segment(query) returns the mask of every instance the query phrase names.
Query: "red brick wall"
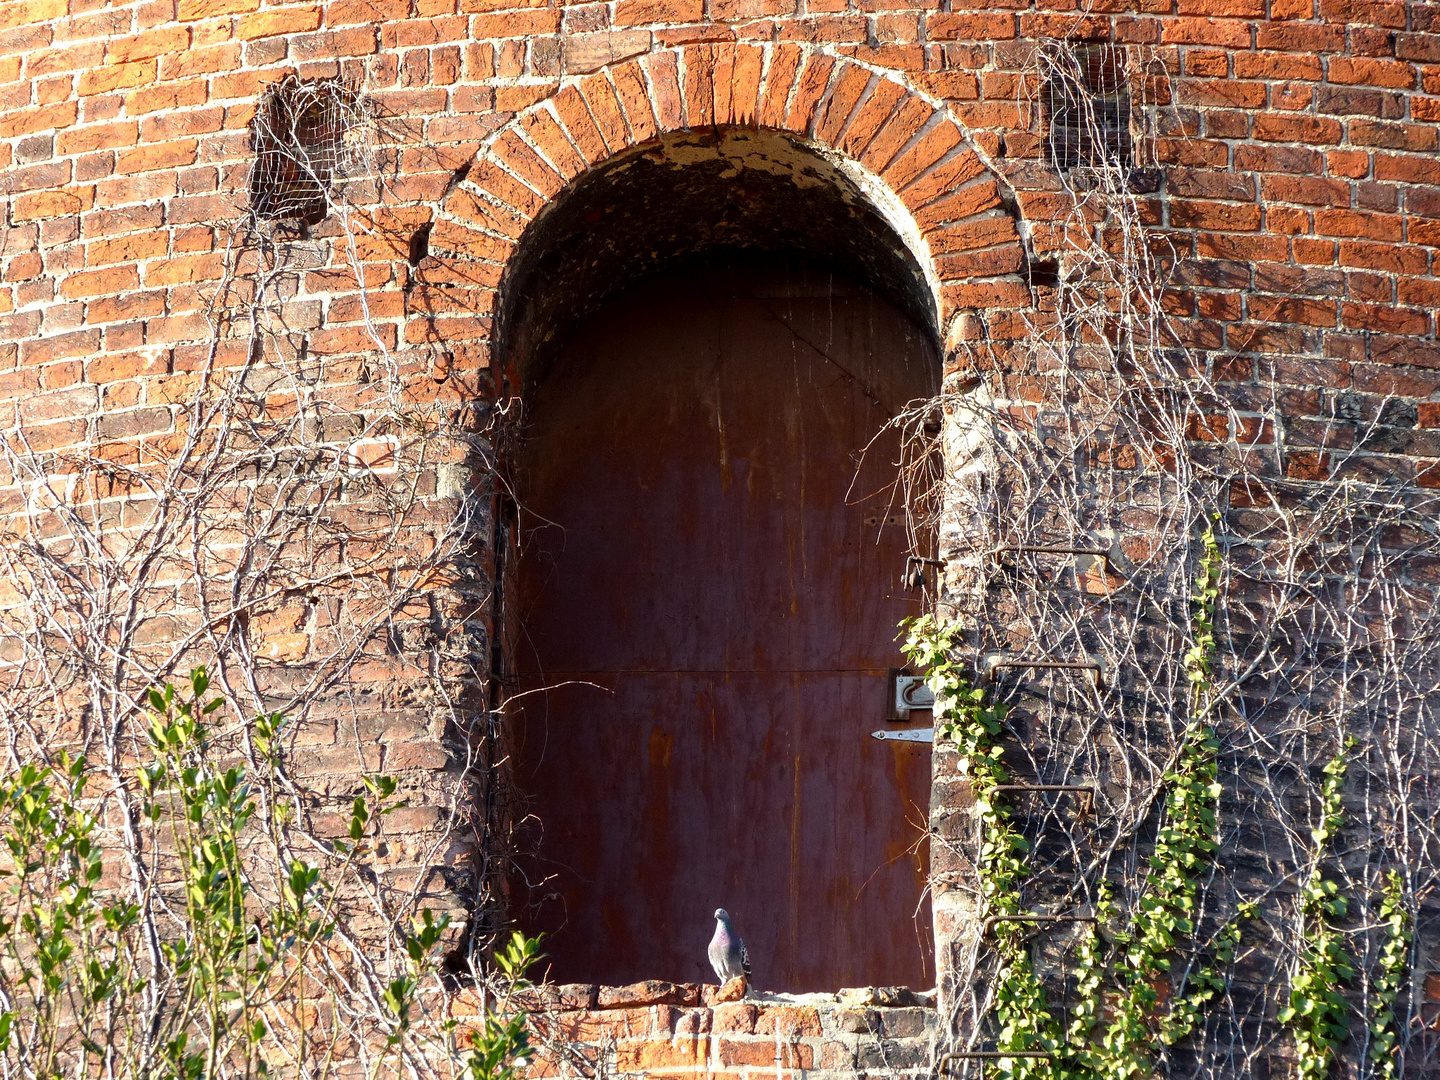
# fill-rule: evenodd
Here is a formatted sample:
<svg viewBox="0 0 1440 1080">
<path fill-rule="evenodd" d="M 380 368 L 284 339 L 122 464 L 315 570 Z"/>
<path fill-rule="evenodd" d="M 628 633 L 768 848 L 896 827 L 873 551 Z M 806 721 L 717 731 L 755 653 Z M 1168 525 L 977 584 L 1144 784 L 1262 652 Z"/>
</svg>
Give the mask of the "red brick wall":
<svg viewBox="0 0 1440 1080">
<path fill-rule="evenodd" d="M 142 377 L 149 353 L 204 339 L 195 310 L 203 284 L 221 273 L 210 225 L 237 217 L 243 206 L 248 123 L 261 86 L 289 71 L 361 81 L 402 134 L 398 173 L 381 216 L 388 225 L 421 221 L 440 209 L 452 171 L 506 124 L 494 148 L 537 206 L 579 168 L 616 150 L 592 124 L 627 146 L 663 128 L 757 121 L 812 134 L 903 182 L 966 135 L 1016 182 L 1025 216 L 1042 224 L 1055 199 L 1034 159 L 1032 89 L 1022 85 L 1027 51 L 1040 36 L 1078 34 L 1152 46 L 1174 79 L 1177 131 L 1160 152 L 1174 166 L 1151 212 L 1197 260 L 1226 263 L 1224 280 L 1202 274 L 1184 300 L 1195 317 L 1195 340 L 1232 353 L 1319 357 L 1363 393 L 1396 387 L 1429 397 L 1427 377 L 1396 368 L 1434 368 L 1430 255 L 1436 208 L 1429 172 L 1437 145 L 1437 45 L 1428 4 L 1286 4 L 1263 18 L 1257 4 L 1181 4 L 1174 10 L 1076 16 L 1064 10 L 938 11 L 921 6 L 839 5 L 652 3 L 558 6 L 350 3 L 274 6 L 224 1 L 121 6 L 20 2 L 5 13 L 1 148 L 11 198 L 5 272 L 6 338 L 15 344 L 12 394 L 107 386 Z M 940 124 L 900 162 L 878 162 L 940 108 Z M 73 422 L 98 391 L 30 407 Z M 776 87 L 790 87 L 802 59 L 809 81 L 784 116 L 773 108 Z M 372 286 L 405 275 L 378 245 Z M 525 141 L 557 156 L 531 173 Z M 869 76 L 883 74 L 856 115 L 846 119 Z M 576 120 L 561 152 L 552 118 Z M 344 348 L 343 323 L 327 318 L 332 348 Z M 645 91 L 669 97 L 631 117 Z M 105 361 L 80 373 L 75 364 L 102 351 Z M 765 96 L 749 104 L 763 76 Z"/>
<path fill-rule="evenodd" d="M 902 991 L 851 990 L 835 995 L 810 994 L 723 1001 L 716 988 L 652 982 L 623 987 L 565 986 L 550 988 L 544 1006 L 531 1015 L 535 1041 L 541 1049 L 526 1074 L 532 1077 L 633 1074 L 668 1077 L 711 1077 L 734 1080 L 763 1076 L 789 1080 L 803 1076 L 840 1077 L 876 1071 L 900 1078 L 928 1075 L 936 1030 L 933 1002 Z M 463 1022 L 467 1011 L 463 1002 L 454 1012 Z M 552 1047 L 556 1039 L 565 1047 L 561 1053 Z"/>
<path fill-rule="evenodd" d="M 154 464 L 172 450 L 201 368 L 244 363 L 246 343 L 227 334 L 213 347 L 208 305 L 238 257 L 227 249 L 246 208 L 250 121 L 263 87 L 287 74 L 345 78 L 378 106 L 383 181 L 374 197 L 357 196 L 350 242 L 333 219 L 288 251 L 296 260 L 289 326 L 328 367 L 326 391 L 338 411 L 363 418 L 381 409 L 369 363 L 383 344 L 402 395 L 461 432 L 479 426 L 472 404 L 487 397 L 497 291 L 518 238 L 563 186 L 595 164 L 665 133 L 739 124 L 778 129 L 862 166 L 914 220 L 948 346 L 976 331 L 965 314 L 1027 307 L 1021 235 L 1043 256 L 1063 197 L 1040 158 L 1031 54 L 1040 38 L 1074 36 L 1146 47 L 1165 73 L 1148 91 L 1160 103 L 1163 186 L 1140 207 L 1180 254 L 1170 303 L 1189 344 L 1234 386 L 1272 379 L 1289 402 L 1292 474 L 1327 479 L 1331 455 L 1389 400 L 1380 439 L 1350 464 L 1440 488 L 1440 290 L 1433 263 L 1440 235 L 1440 30 L 1434 4 L 1344 0 L 1184 0 L 1094 7 L 1082 17 L 1067 3 L 910 4 L 895 0 L 642 0 L 563 5 L 489 0 L 348 0 L 268 6 L 257 0 L 17 0 L 0 11 L 0 151 L 6 213 L 0 256 L 0 391 L 11 448 L 64 471 L 63 454 L 79 449 L 119 464 Z M 306 751 L 308 774 L 340 812 L 362 766 L 413 777 L 417 803 L 393 823 L 399 869 L 420 865 L 444 818 L 424 780 L 453 763 L 444 726 L 402 687 L 419 684 L 433 648 L 396 635 L 369 661 L 348 670 L 331 715 L 317 713 Z M 775 1013 L 740 1005 L 710 1012 L 672 1004 L 637 1008 L 633 1048 L 692 1046 L 664 1067 L 773 1068 Z M 401 623 L 487 631 L 484 554 L 440 580 L 436 610 L 406 609 Z M 425 511 L 402 543 L 419 549 L 465 505 L 449 462 L 426 464 Z M 282 667 L 302 668 L 321 624 L 278 615 L 254 625 L 255 643 Z M 458 688 L 477 671 L 463 643 L 437 667 Z M 417 228 L 433 222 L 431 256 L 412 266 L 407 256 Z M 822 1056 L 822 1029 L 797 1031 L 796 1052 Z M 3 509 L 17 512 L 21 491 L 12 484 Z M 460 863 L 465 838 L 441 853 Z"/>
</svg>

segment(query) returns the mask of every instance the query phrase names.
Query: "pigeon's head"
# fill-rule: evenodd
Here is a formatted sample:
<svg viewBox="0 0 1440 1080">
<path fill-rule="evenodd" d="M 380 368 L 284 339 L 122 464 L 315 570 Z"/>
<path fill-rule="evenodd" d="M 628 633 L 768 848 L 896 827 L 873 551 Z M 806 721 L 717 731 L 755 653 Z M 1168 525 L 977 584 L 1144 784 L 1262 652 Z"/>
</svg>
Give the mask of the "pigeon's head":
<svg viewBox="0 0 1440 1080">
<path fill-rule="evenodd" d="M 729 924 L 730 920 L 730 916 L 726 910 L 722 908 L 720 908 L 715 911 L 714 916 L 718 921 Z"/>
</svg>

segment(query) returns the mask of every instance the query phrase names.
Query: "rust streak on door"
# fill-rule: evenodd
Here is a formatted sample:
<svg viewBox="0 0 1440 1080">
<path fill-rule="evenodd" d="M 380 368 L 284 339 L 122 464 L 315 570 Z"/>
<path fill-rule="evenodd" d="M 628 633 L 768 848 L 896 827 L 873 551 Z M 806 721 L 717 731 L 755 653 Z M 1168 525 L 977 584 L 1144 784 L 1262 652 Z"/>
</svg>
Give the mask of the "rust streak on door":
<svg viewBox="0 0 1440 1080">
<path fill-rule="evenodd" d="M 563 684 L 525 698 L 515 733 L 516 776 L 540 825 L 514 909 L 523 926 L 553 931 L 547 946 L 560 981 L 713 980 L 704 957 L 715 907 L 728 907 L 755 956 L 757 986 L 775 990 L 833 989 L 843 985 L 928 985 L 934 981 L 928 905 L 924 901 L 929 755 L 927 746 L 877 743 L 868 733 L 884 725 L 887 669 L 900 665 L 895 623 L 916 608 L 897 583 L 905 559 L 902 529 L 890 523 L 897 440 L 883 437 L 861 461 L 861 451 L 907 401 L 933 393 L 939 368 L 929 338 L 875 292 L 802 263 L 775 259 L 716 261 L 671 272 L 630 290 L 577 333 L 531 400 L 532 427 L 517 478 L 524 514 L 514 658 L 522 691 Z"/>
</svg>

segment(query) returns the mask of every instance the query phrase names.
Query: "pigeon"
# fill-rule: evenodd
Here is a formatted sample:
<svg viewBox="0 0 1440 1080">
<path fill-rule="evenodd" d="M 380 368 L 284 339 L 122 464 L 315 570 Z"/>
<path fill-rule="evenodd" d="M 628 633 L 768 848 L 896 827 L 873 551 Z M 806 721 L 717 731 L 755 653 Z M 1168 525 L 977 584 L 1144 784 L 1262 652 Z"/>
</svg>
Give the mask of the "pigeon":
<svg viewBox="0 0 1440 1080">
<path fill-rule="evenodd" d="M 718 923 L 708 948 L 708 958 L 722 985 L 731 980 L 743 976 L 748 984 L 751 973 L 750 961 L 744 941 L 736 934 L 729 913 L 723 909 L 717 909 L 714 914 Z"/>
</svg>

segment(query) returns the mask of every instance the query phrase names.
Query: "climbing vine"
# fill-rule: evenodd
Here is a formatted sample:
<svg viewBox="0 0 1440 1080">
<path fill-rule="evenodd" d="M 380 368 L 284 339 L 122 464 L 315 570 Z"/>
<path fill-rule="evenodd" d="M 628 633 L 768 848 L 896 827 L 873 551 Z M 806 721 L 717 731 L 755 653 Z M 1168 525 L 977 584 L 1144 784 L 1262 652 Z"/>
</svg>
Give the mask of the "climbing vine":
<svg viewBox="0 0 1440 1080">
<path fill-rule="evenodd" d="M 1196 332 L 1191 285 L 1205 274 L 1188 240 L 1173 245 L 1138 174 L 1163 162 L 1168 133 L 1183 130 L 1163 54 L 1062 39 L 1035 51 L 1019 103 L 1033 105 L 1040 147 L 1055 103 L 1100 146 L 1111 117 L 1084 88 L 1090 61 L 1124 63 L 1130 89 L 1131 162 L 1049 160 L 1055 185 L 1026 239 L 1033 310 L 1015 317 L 957 315 L 944 392 L 898 419 L 910 438 L 901 479 L 916 554 L 944 567 L 924 583 L 943 612 L 966 627 L 965 651 L 983 666 L 995 699 L 1011 705 L 1005 762 L 1041 787 L 1094 783 L 1095 810 L 1081 816 L 1064 797 L 1024 795 L 1010 823 L 1031 843 L 1019 894 L 1029 909 L 1103 919 L 1100 925 L 1030 935 L 1033 962 L 1066 1033 L 1052 1070 L 1077 1060 L 1091 1076 L 1109 1060 L 1157 1075 L 1221 1078 L 1263 1072 L 1297 1033 L 1276 1014 L 1312 1001 L 1299 958 L 1324 940 L 1343 941 L 1377 980 L 1365 1020 L 1380 1024 L 1382 956 L 1404 951 L 1383 917 L 1338 937 L 1324 897 L 1295 901 L 1294 889 L 1332 879 L 1338 896 L 1379 898 L 1390 866 L 1398 867 L 1413 938 L 1411 961 L 1431 955 L 1440 916 L 1439 809 L 1434 778 L 1440 754 L 1440 610 L 1431 568 L 1440 549 L 1440 501 L 1427 483 L 1375 468 L 1380 448 L 1410 437 L 1404 390 L 1351 386 L 1298 413 L 1294 370 L 1264 347 L 1236 349 Z M 994 1048 L 1006 968 L 993 934 L 954 946 L 942 979 L 956 1073 L 995 1075 L 994 1061 L 973 1054 Z M 1314 883 L 1310 815 L 1327 777 L 1322 767 L 1348 735 L 1366 749 L 1351 759 L 1347 858 L 1330 858 Z M 1396 1037 L 1346 1045 L 1345 1071 L 1368 1076 L 1370 1047 L 1408 1069 L 1433 1067 L 1439 1047 L 1417 984 L 1382 1025 Z M 1196 582 L 1197 532 L 1222 512 L 1224 605 Z M 970 905 L 969 881 L 959 858 L 933 873 L 935 908 L 954 920 Z M 1024 206 L 1034 163 L 1011 151 L 988 161 Z M 1183 880 L 1165 882 L 1164 865 L 1196 840 L 1224 846 L 1227 858 L 1192 850 L 1201 865 Z M 944 814 L 936 818 L 935 841 L 971 850 Z M 1133 974 L 1167 961 L 1152 983 Z M 1224 804 L 1208 794 L 1223 776 Z M 1203 811 L 1223 805 L 1212 828 Z"/>
<path fill-rule="evenodd" d="M 984 690 L 974 687 L 954 657 L 960 645 L 962 628 L 928 613 L 901 625 L 907 633 L 902 648 L 909 661 L 926 671 L 935 700 L 936 738 L 949 740 L 958 750 L 958 773 L 970 781 L 981 836 L 977 872 L 982 908 L 978 915 L 994 928 L 994 952 L 1000 966 L 995 993 L 995 1015 L 998 1026 L 997 1046 L 1004 1050 L 1053 1052 L 1058 1046 L 1057 1028 L 1040 981 L 1030 961 L 1023 924 L 1004 919 L 1021 913 L 1020 881 L 1028 875 L 1028 842 L 1014 825 L 1012 815 L 996 788 L 1009 778 L 1002 761 L 1003 748 L 997 741 L 1008 708 L 1002 703 L 986 703 Z M 1005 1076 L 1048 1075 L 1051 1066 L 1042 1060 L 1018 1058 L 1000 1062 Z"/>
<path fill-rule="evenodd" d="M 1188 973 L 1171 996 L 1171 963 L 1180 940 L 1195 935 L 1200 880 L 1217 851 L 1217 738 L 1209 720 L 1214 680 L 1215 628 L 1222 558 L 1213 527 L 1205 529 L 1192 603 L 1193 644 L 1184 657 L 1191 688 L 1190 716 L 1171 767 L 1166 772 L 1163 816 L 1145 878 L 1130 912 L 1121 912 L 1110 882 L 1099 883 L 1093 921 L 1078 942 L 1074 972 L 1074 1004 L 1063 1032 L 1030 956 L 1027 924 L 1006 918 L 1023 913 L 1019 883 L 1029 875 L 1028 844 L 996 789 L 1008 779 L 998 738 L 1008 708 L 1002 703 L 986 702 L 984 691 L 974 688 L 955 658 L 961 642 L 960 625 L 926 615 L 906 623 L 905 655 L 924 670 L 935 697 L 936 737 L 950 740 L 959 752 L 958 773 L 970 779 L 982 836 L 977 871 L 982 906 L 978 916 L 993 935 L 995 1049 L 1051 1055 L 999 1059 L 997 1075 L 1018 1078 L 1036 1075 L 1074 1080 L 1124 1080 L 1153 1072 L 1155 1045 L 1174 1045 L 1194 1031 L 1203 1007 L 1223 993 L 1226 983 L 1217 970 L 1230 964 L 1239 938 L 1239 920 L 1228 922 L 1215 939 L 1213 960 Z"/>
<path fill-rule="evenodd" d="M 1409 915 L 1404 904 L 1403 880 L 1397 870 L 1391 869 L 1387 875 L 1379 909 L 1379 916 L 1385 932 L 1378 972 L 1374 980 L 1370 1028 L 1370 1057 L 1375 1066 L 1375 1076 L 1390 1080 L 1398 1076 L 1398 1025 L 1395 1012 L 1408 972 L 1408 959 L 1412 937 Z"/>
<path fill-rule="evenodd" d="M 1325 766 L 1321 794 L 1321 820 L 1311 833 L 1314 849 L 1312 870 L 1301 892 L 1304 936 L 1297 967 L 1291 986 L 1288 1003 L 1277 1018 L 1293 1029 L 1297 1056 L 1296 1075 L 1302 1080 L 1325 1080 L 1338 1047 L 1348 1036 L 1349 1006 L 1338 987 L 1355 976 L 1354 962 L 1343 946 L 1343 934 L 1334 924 L 1346 915 L 1349 905 L 1337 882 L 1323 875 L 1322 864 L 1330 845 L 1343 824 L 1342 791 L 1348 766 L 1348 754 L 1358 743 L 1348 738 L 1342 750 Z"/>
<path fill-rule="evenodd" d="M 138 901 L 109 888 L 117 860 L 101 843 L 93 781 L 103 774 L 87 758 L 58 752 L 54 766 L 24 765 L 0 778 L 0 1073 L 6 1076 L 192 1080 L 277 1076 L 319 1079 L 336 1075 L 357 1031 L 373 1054 L 367 1074 L 517 1080 L 532 1051 L 527 1015 L 516 999 L 538 954 L 538 940 L 516 933 L 494 954 L 494 967 L 476 987 L 485 1007 L 466 1024 L 443 1007 L 454 991 L 444 966 L 449 915 L 422 908 L 397 935 L 396 971 L 382 984 L 368 1016 L 349 1002 L 349 971 L 335 911 L 385 843 L 380 822 L 404 805 L 392 776 L 366 776 L 364 794 L 355 798 L 341 837 L 303 855 L 271 836 L 267 859 L 260 859 L 261 800 L 279 768 L 275 747 L 286 717 L 274 713 L 252 721 L 257 763 L 217 763 L 210 749 L 228 721 L 205 668 L 196 668 L 183 688 L 168 684 L 148 690 L 145 757 L 131 774 L 150 861 L 149 889 Z M 352 1014 L 346 1029 L 333 1016 L 348 1008 Z M 425 1071 L 403 1069 L 411 1061 L 425 1063 Z"/>
<path fill-rule="evenodd" d="M 1071 1048 L 1096 1076 L 1118 1079 L 1150 1073 L 1157 1041 L 1167 1046 L 1180 1042 L 1195 1029 L 1202 1007 L 1223 993 L 1224 983 L 1212 963 L 1201 965 L 1169 996 L 1172 960 L 1181 938 L 1194 937 L 1200 881 L 1217 851 L 1217 811 L 1220 789 L 1216 778 L 1218 741 L 1208 718 L 1214 683 L 1215 625 L 1222 557 L 1212 526 L 1202 533 L 1200 562 L 1192 598 L 1192 644 L 1183 658 L 1191 690 L 1190 715 L 1172 765 L 1165 773 L 1164 815 L 1149 862 L 1149 870 L 1125 925 L 1110 929 L 1111 981 L 1117 992 L 1108 1022 L 1100 1015 L 1099 1053 L 1088 1048 L 1096 1028 L 1071 1025 Z M 1237 930 L 1229 924 L 1217 943 L 1216 964 L 1228 962 Z M 1097 930 L 1092 932 L 1089 948 L 1105 956 Z M 1113 906 L 1108 899 L 1102 901 L 1099 917 L 1112 916 Z M 1092 1007 L 1080 1015 L 1096 1015 Z"/>
</svg>

